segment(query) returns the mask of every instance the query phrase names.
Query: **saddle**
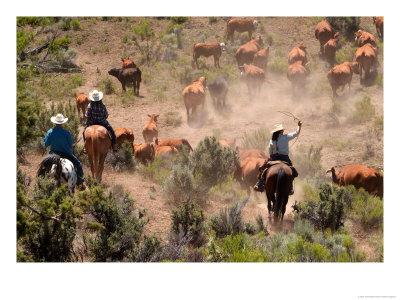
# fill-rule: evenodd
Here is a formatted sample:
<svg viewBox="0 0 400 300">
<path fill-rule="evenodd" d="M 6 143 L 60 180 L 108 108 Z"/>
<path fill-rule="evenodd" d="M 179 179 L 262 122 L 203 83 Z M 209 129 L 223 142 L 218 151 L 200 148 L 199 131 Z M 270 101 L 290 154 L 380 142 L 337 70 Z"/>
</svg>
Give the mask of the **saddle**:
<svg viewBox="0 0 400 300">
<path fill-rule="evenodd" d="M 275 160 L 273 161 L 268 161 L 266 165 L 266 167 L 263 172 L 263 176 L 264 176 L 266 172 L 271 166 L 279 164 L 284 164 L 290 167 L 292 171 L 292 174 L 294 178 L 298 176 L 298 173 L 294 166 L 290 165 L 288 162 L 279 160 Z"/>
</svg>

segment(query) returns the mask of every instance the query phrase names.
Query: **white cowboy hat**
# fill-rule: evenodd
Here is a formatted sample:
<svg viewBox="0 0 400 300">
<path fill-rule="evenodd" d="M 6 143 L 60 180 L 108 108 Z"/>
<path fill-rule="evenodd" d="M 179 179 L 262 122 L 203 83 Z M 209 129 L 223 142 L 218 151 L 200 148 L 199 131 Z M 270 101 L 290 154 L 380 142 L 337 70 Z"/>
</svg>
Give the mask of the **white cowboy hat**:
<svg viewBox="0 0 400 300">
<path fill-rule="evenodd" d="M 271 131 L 271 135 L 272 134 L 278 131 L 285 130 L 285 129 L 282 124 L 278 124 L 273 126 L 273 130 Z"/>
<path fill-rule="evenodd" d="M 55 124 L 63 124 L 67 122 L 68 120 L 68 118 L 63 118 L 65 117 L 61 114 L 57 114 L 56 116 L 51 117 L 51 122 Z"/>
<path fill-rule="evenodd" d="M 89 97 L 91 101 L 98 101 L 102 100 L 103 96 L 103 93 L 98 91 L 99 90 L 93 90 L 93 91 L 89 93 Z"/>
</svg>

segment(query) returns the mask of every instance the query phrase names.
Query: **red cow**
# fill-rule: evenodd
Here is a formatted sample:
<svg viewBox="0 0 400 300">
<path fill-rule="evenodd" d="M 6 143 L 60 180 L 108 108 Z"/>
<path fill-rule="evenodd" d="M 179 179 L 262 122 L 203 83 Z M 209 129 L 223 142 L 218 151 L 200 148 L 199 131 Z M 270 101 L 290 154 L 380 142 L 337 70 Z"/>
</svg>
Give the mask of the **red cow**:
<svg viewBox="0 0 400 300">
<path fill-rule="evenodd" d="M 219 61 L 220 56 L 222 55 L 222 51 L 226 50 L 225 44 L 223 43 L 195 43 L 193 47 L 193 56 L 194 64 L 199 70 L 199 66 L 197 60 L 200 56 L 208 57 L 213 56 L 214 58 L 214 66 L 220 68 Z"/>
<path fill-rule="evenodd" d="M 248 194 L 250 194 L 251 189 L 257 181 L 259 169 L 265 162 L 265 158 L 259 158 L 250 156 L 244 159 L 245 160 L 240 160 L 240 167 L 238 167 L 234 174 L 235 179 L 240 183 L 243 189 L 246 189 Z"/>
<path fill-rule="evenodd" d="M 134 150 L 134 143 L 133 145 L 134 139 L 134 135 L 132 130 L 131 129 L 123 128 L 114 128 L 114 130 L 116 137 L 117 143 L 119 148 L 121 148 L 122 145 L 126 140 L 129 141 L 129 142 L 131 146 L 133 152 Z"/>
<path fill-rule="evenodd" d="M 158 142 L 158 145 L 161 146 L 172 146 L 180 150 L 184 144 L 186 146 L 189 148 L 189 151 L 193 151 L 192 147 L 186 139 L 182 138 L 183 139 L 166 139 Z"/>
<path fill-rule="evenodd" d="M 258 94 L 265 80 L 265 75 L 264 70 L 261 69 L 255 66 L 251 65 L 243 64 L 245 65 L 238 67 L 241 71 L 241 76 L 247 85 L 248 91 L 250 98 Z"/>
<path fill-rule="evenodd" d="M 257 67 L 261 68 L 265 71 L 267 67 L 267 63 L 269 54 L 269 47 L 267 47 L 262 49 L 257 52 L 256 53 L 253 58 L 253 65 L 257 66 Z"/>
<path fill-rule="evenodd" d="M 239 158 L 240 162 L 241 161 L 248 157 L 253 156 L 251 157 L 262 158 L 267 159 L 268 157 L 267 153 L 264 151 L 256 149 L 245 149 L 241 150 L 238 150 Z"/>
<path fill-rule="evenodd" d="M 315 27 L 314 31 L 315 35 L 315 38 L 319 40 L 320 44 L 320 52 L 323 53 L 323 48 L 324 44 L 334 37 L 334 31 L 328 21 L 324 20 L 320 21 Z"/>
<path fill-rule="evenodd" d="M 121 58 L 122 62 L 122 68 L 136 68 L 136 64 L 131 60 L 130 61 L 129 57 L 127 58 Z"/>
<path fill-rule="evenodd" d="M 375 38 L 373 35 L 366 31 L 358 30 L 359 31 L 355 32 L 355 40 L 358 41 L 358 46 L 361 47 L 368 43 L 375 47 L 377 47 Z"/>
<path fill-rule="evenodd" d="M 85 113 L 88 106 L 90 102 L 90 99 L 85 95 L 81 93 L 78 93 L 76 97 L 76 102 L 78 115 L 79 115 L 81 110 L 82 112 L 82 118 L 85 118 Z"/>
<path fill-rule="evenodd" d="M 293 48 L 290 52 L 288 56 L 288 61 L 289 65 L 290 65 L 300 60 L 302 63 L 302 65 L 305 65 L 307 63 L 307 59 L 306 54 L 307 56 L 306 47 L 303 43 L 300 43 L 300 44 Z"/>
<path fill-rule="evenodd" d="M 335 33 L 335 34 L 334 38 L 330 39 L 329 41 L 324 44 L 323 50 L 323 54 L 325 58 L 331 66 L 333 66 L 336 60 L 335 56 L 336 54 L 337 49 L 338 50 L 340 46 L 339 39 L 339 33 Z"/>
<path fill-rule="evenodd" d="M 301 60 L 299 60 L 289 66 L 287 70 L 287 76 L 288 80 L 292 83 L 293 92 L 294 92 L 296 88 L 303 87 L 305 86 L 306 80 L 308 73 Z"/>
<path fill-rule="evenodd" d="M 151 118 L 150 119 L 149 121 L 143 128 L 142 133 L 144 140 L 146 143 L 154 141 L 153 140 L 153 139 L 158 137 L 158 128 L 156 123 L 159 116 L 158 114 L 147 115 Z"/>
<path fill-rule="evenodd" d="M 146 143 L 144 144 L 134 144 L 134 155 L 136 160 L 144 164 L 145 164 L 154 160 L 155 155 L 155 151 L 154 146 L 152 143 Z"/>
<path fill-rule="evenodd" d="M 227 23 L 227 38 L 231 40 L 231 42 L 233 42 L 234 31 L 241 32 L 248 32 L 249 37 L 251 40 L 252 36 L 252 33 L 257 29 L 258 25 L 258 21 L 257 21 L 253 19 L 230 19 Z"/>
<path fill-rule="evenodd" d="M 162 158 L 163 159 L 167 159 L 171 156 L 178 153 L 179 151 L 173 146 L 161 146 L 158 144 L 158 140 L 156 137 L 154 148 L 155 152 L 155 156 L 158 156 Z"/>
<path fill-rule="evenodd" d="M 327 77 L 332 89 L 334 99 L 338 96 L 336 91 L 340 87 L 342 87 L 342 92 L 344 88 L 347 83 L 350 91 L 350 86 L 352 78 L 353 72 L 357 74 L 359 74 L 359 66 L 358 62 L 345 62 L 339 65 L 338 65 L 333 68 L 328 72 Z"/>
<path fill-rule="evenodd" d="M 340 186 L 353 185 L 358 189 L 363 187 L 369 194 L 376 195 L 382 199 L 383 197 L 383 176 L 379 172 L 375 170 L 361 165 L 355 164 L 347 164 L 338 170 L 333 167 L 326 172 L 332 172 L 332 181 Z"/>
<path fill-rule="evenodd" d="M 244 64 L 251 64 L 253 61 L 255 55 L 264 45 L 263 41 L 260 35 L 238 48 L 235 54 L 235 56 L 238 66 L 242 66 Z"/>
<path fill-rule="evenodd" d="M 377 33 L 379 38 L 383 39 L 383 22 L 384 18 L 382 17 L 373 17 L 373 24 L 375 24 Z"/>
<path fill-rule="evenodd" d="M 369 42 L 358 49 L 355 54 L 355 58 L 358 63 L 359 63 L 360 83 L 361 83 L 368 77 L 370 70 L 371 66 L 375 66 L 376 58 L 377 48 L 372 46 Z M 364 71 L 364 78 L 362 75 L 363 69 Z"/>
<path fill-rule="evenodd" d="M 187 119 L 189 122 L 189 110 L 192 109 L 192 117 L 195 112 L 197 107 L 197 106 L 202 105 L 203 109 L 204 109 L 205 98 L 206 78 L 204 77 L 200 77 L 199 79 L 195 80 L 192 84 L 188 86 L 183 90 L 182 95 L 184 99 L 184 103 L 186 108 L 187 114 Z"/>
</svg>

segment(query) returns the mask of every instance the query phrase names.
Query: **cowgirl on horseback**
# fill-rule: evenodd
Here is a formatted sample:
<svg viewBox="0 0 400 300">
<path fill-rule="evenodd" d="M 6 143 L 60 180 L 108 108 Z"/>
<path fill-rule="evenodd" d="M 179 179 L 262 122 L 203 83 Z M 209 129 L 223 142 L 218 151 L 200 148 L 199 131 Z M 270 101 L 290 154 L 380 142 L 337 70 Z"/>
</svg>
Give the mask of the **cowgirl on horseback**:
<svg viewBox="0 0 400 300">
<path fill-rule="evenodd" d="M 49 154 L 58 154 L 61 158 L 65 158 L 72 162 L 76 170 L 77 176 L 77 185 L 80 186 L 80 189 L 85 189 L 84 182 L 84 176 L 81 162 L 78 159 L 72 152 L 73 147 L 73 143 L 71 135 L 68 131 L 63 128 L 63 124 L 67 122 L 69 118 L 64 118 L 63 114 L 58 114 L 55 116 L 51 117 L 51 122 L 55 124 L 55 127 L 49 130 L 44 138 L 44 142 L 46 147 L 50 146 Z"/>
<path fill-rule="evenodd" d="M 264 191 L 264 183 L 268 162 L 278 160 L 286 162 L 292 167 L 292 163 L 289 157 L 289 141 L 299 136 L 301 130 L 302 122 L 298 120 L 298 127 L 295 133 L 284 134 L 285 129 L 282 124 L 274 125 L 272 132 L 272 137 L 269 144 L 269 152 L 270 158 L 266 160 L 264 164 L 259 168 L 259 172 L 258 183 L 254 187 L 255 190 L 260 192 Z M 297 173 L 293 167 L 292 169 L 294 177 L 297 177 Z M 293 185 L 290 192 L 291 196 L 293 193 Z"/>
</svg>

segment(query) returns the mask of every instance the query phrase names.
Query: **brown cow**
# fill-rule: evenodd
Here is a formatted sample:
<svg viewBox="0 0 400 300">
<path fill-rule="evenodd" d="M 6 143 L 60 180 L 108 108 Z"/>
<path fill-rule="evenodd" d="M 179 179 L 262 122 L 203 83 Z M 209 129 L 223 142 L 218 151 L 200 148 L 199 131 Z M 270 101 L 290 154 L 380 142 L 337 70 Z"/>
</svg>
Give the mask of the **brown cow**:
<svg viewBox="0 0 400 300">
<path fill-rule="evenodd" d="M 295 91 L 296 87 L 304 87 L 306 82 L 306 78 L 308 74 L 307 70 L 306 69 L 303 65 L 301 60 L 298 61 L 290 65 L 289 66 L 287 70 L 287 76 L 288 80 L 292 83 L 293 92 Z"/>
<path fill-rule="evenodd" d="M 85 94 L 79 93 L 76 97 L 76 101 L 78 116 L 80 113 L 80 109 L 82 112 L 82 118 L 85 118 L 85 113 L 88 106 L 90 102 L 90 99 Z"/>
<path fill-rule="evenodd" d="M 130 60 L 128 56 L 127 58 L 123 59 L 125 58 L 121 58 L 122 62 L 122 68 L 136 68 L 136 64 L 131 60 Z"/>
<path fill-rule="evenodd" d="M 158 139 L 156 137 L 154 148 L 155 152 L 155 156 L 158 156 L 162 158 L 163 159 L 167 159 L 171 156 L 176 154 L 179 152 L 178 149 L 173 146 L 167 146 L 169 145 L 164 146 L 160 146 L 158 143 Z"/>
<path fill-rule="evenodd" d="M 180 150 L 182 147 L 184 145 L 188 147 L 189 151 L 193 151 L 192 147 L 186 139 L 182 138 L 183 139 L 166 139 L 158 142 L 158 145 L 161 146 L 172 146 Z"/>
<path fill-rule="evenodd" d="M 240 161 L 240 167 L 238 167 L 234 174 L 235 179 L 240 183 L 243 189 L 246 189 L 249 195 L 258 177 L 259 169 L 265 162 L 265 158 L 259 158 L 250 156 Z"/>
<path fill-rule="evenodd" d="M 245 149 L 241 150 L 238 150 L 239 158 L 240 161 L 244 160 L 246 158 L 252 156 L 250 157 L 262 158 L 267 159 L 268 157 L 267 153 L 264 151 L 257 149 Z"/>
<path fill-rule="evenodd" d="M 126 86 L 131 85 L 133 86 L 134 94 L 138 96 L 139 96 L 139 92 L 141 79 L 141 70 L 138 68 L 124 68 L 116 69 L 118 68 L 114 68 L 110 70 L 109 69 L 108 74 L 117 78 L 120 82 L 122 86 L 123 91 L 126 91 Z"/>
<path fill-rule="evenodd" d="M 267 47 L 260 50 L 254 55 L 252 64 L 258 67 L 263 69 L 265 71 L 267 67 L 267 64 L 269 52 L 269 47 Z"/>
<path fill-rule="evenodd" d="M 307 59 L 306 54 L 307 56 L 306 46 L 302 43 L 300 43 L 291 50 L 288 56 L 288 61 L 289 65 L 290 65 L 300 60 L 302 63 L 302 65 L 305 65 L 307 63 Z"/>
<path fill-rule="evenodd" d="M 379 38 L 382 39 L 383 37 L 383 24 L 384 18 L 382 17 L 373 17 L 373 24 L 375 24 L 377 33 Z"/>
<path fill-rule="evenodd" d="M 133 145 L 134 139 L 134 135 L 132 130 L 131 129 L 123 128 L 114 128 L 114 130 L 116 137 L 118 147 L 121 148 L 122 144 L 126 141 L 130 141 L 129 142 L 131 146 L 133 152 L 134 150 L 134 143 Z"/>
<path fill-rule="evenodd" d="M 368 77 L 370 70 L 371 67 L 376 65 L 375 64 L 376 60 L 377 48 L 372 46 L 372 45 L 368 43 L 356 50 L 355 57 L 356 61 L 359 63 L 360 83 L 361 83 Z M 364 69 L 364 77 L 362 76 L 362 72 Z"/>
<path fill-rule="evenodd" d="M 264 45 L 263 41 L 260 35 L 245 44 L 238 48 L 235 54 L 235 56 L 237 63 L 239 67 L 243 65 L 244 64 L 251 64 L 253 61 L 255 54 L 260 50 L 261 50 Z"/>
<path fill-rule="evenodd" d="M 323 50 L 323 54 L 325 58 L 332 67 L 335 64 L 336 58 L 335 59 L 336 52 L 339 48 L 340 46 L 339 37 L 339 33 L 335 33 L 335 34 L 334 38 L 330 39 L 329 41 L 324 44 Z"/>
<path fill-rule="evenodd" d="M 255 66 L 251 65 L 243 64 L 245 65 L 238 67 L 241 71 L 241 76 L 247 85 L 248 91 L 250 98 L 258 94 L 265 80 L 265 75 L 264 70 Z"/>
<path fill-rule="evenodd" d="M 149 121 L 143 128 L 142 133 L 144 140 L 146 143 L 151 142 L 153 142 L 153 138 L 157 138 L 158 136 L 158 128 L 156 123 L 159 116 L 158 114 L 153 114 L 147 116 L 151 118 L 150 119 Z"/>
<path fill-rule="evenodd" d="M 187 114 L 187 121 L 189 121 L 189 110 L 192 109 L 192 117 L 195 112 L 197 107 L 197 106 L 202 105 L 202 106 L 204 110 L 205 98 L 206 78 L 204 77 L 200 77 L 199 79 L 195 80 L 192 84 L 188 86 L 183 90 L 182 95 L 184 99 L 184 103 L 186 108 Z"/>
<path fill-rule="evenodd" d="M 332 172 L 332 181 L 340 186 L 353 185 L 358 189 L 363 187 L 369 194 L 376 195 L 382 199 L 383 197 L 383 176 L 379 172 L 375 170 L 361 165 L 355 164 L 347 164 L 337 170 L 333 167 L 326 172 Z"/>
<path fill-rule="evenodd" d="M 344 88 L 347 83 L 350 91 L 350 86 L 353 74 L 353 72 L 357 74 L 359 74 L 359 66 L 358 62 L 345 62 L 341 64 L 334 67 L 328 72 L 327 77 L 332 89 L 334 99 L 338 96 L 336 91 L 340 87 L 342 87 L 342 92 Z"/>
<path fill-rule="evenodd" d="M 358 46 L 361 47 L 368 43 L 375 47 L 377 47 L 375 37 L 367 31 L 359 30 L 353 34 L 355 34 L 355 40 L 358 41 Z"/>
<path fill-rule="evenodd" d="M 208 57 L 213 56 L 214 58 L 214 66 L 220 68 L 219 61 L 220 56 L 222 55 L 222 51 L 226 51 L 225 44 L 223 43 L 195 43 L 193 46 L 193 61 L 194 59 L 193 67 L 196 66 L 198 70 L 200 68 L 199 67 L 197 59 L 201 56 Z"/>
<path fill-rule="evenodd" d="M 323 53 L 323 47 L 325 44 L 327 42 L 332 38 L 334 37 L 334 31 L 328 21 L 324 20 L 322 20 L 316 25 L 314 30 L 315 36 L 315 38 L 319 40 L 320 44 L 320 52 Z"/>
<path fill-rule="evenodd" d="M 147 143 L 143 144 L 134 144 L 134 155 L 136 160 L 144 164 L 148 164 L 146 163 L 151 162 L 154 160 L 155 154 L 154 144 L 150 143 Z"/>
<path fill-rule="evenodd" d="M 233 42 L 234 32 L 236 31 L 241 33 L 242 32 L 248 32 L 249 37 L 251 40 L 252 36 L 252 33 L 257 29 L 258 25 L 258 21 L 257 21 L 253 19 L 230 19 L 227 23 L 227 38 L 231 40 L 231 42 Z"/>
</svg>

